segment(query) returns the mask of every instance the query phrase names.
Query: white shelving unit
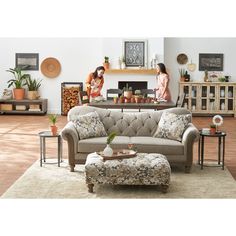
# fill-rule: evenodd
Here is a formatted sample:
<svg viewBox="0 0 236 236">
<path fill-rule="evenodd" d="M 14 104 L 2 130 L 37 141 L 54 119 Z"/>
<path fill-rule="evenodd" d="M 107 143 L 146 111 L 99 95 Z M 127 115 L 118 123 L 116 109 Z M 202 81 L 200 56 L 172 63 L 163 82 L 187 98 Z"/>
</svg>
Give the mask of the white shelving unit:
<svg viewBox="0 0 236 236">
<path fill-rule="evenodd" d="M 180 90 L 180 94 L 185 93 L 184 107 L 188 108 L 193 114 L 224 114 L 236 116 L 235 100 L 236 98 L 236 83 L 226 82 L 222 83 L 222 82 L 179 82 Z"/>
</svg>

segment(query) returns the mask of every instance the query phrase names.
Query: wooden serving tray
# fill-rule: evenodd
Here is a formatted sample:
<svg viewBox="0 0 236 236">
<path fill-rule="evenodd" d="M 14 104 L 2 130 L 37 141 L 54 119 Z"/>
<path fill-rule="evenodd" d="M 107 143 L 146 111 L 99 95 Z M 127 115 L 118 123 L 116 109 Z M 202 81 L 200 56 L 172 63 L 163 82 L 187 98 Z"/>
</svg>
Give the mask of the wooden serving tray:
<svg viewBox="0 0 236 236">
<path fill-rule="evenodd" d="M 117 150 L 113 150 L 113 155 L 111 156 L 104 156 L 102 150 L 101 152 L 97 152 L 97 154 L 103 157 L 103 160 L 112 160 L 116 159 L 131 158 L 136 156 L 137 152 L 137 151 L 130 150 L 126 149 L 115 149 Z"/>
</svg>

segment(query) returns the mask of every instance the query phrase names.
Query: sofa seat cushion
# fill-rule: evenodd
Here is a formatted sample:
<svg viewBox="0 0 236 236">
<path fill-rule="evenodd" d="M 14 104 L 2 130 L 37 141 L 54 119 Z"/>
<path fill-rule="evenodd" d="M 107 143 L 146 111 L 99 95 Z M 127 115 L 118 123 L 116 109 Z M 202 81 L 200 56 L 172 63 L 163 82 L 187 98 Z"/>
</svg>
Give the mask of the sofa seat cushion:
<svg viewBox="0 0 236 236">
<path fill-rule="evenodd" d="M 173 140 L 161 138 L 145 137 L 131 137 L 130 140 L 131 144 L 132 142 L 136 148 L 137 148 L 138 152 L 155 153 L 160 153 L 166 155 L 183 155 L 184 153 L 184 146 L 181 142 Z"/>
<path fill-rule="evenodd" d="M 94 138 L 91 138 L 87 139 L 79 140 L 78 145 L 78 152 L 87 153 L 89 153 L 101 151 L 106 147 L 106 143 L 107 137 L 98 137 Z M 112 148 L 117 149 L 127 149 L 128 145 L 128 144 L 130 141 L 130 137 L 124 136 L 116 136 L 113 141 L 111 145 Z"/>
</svg>

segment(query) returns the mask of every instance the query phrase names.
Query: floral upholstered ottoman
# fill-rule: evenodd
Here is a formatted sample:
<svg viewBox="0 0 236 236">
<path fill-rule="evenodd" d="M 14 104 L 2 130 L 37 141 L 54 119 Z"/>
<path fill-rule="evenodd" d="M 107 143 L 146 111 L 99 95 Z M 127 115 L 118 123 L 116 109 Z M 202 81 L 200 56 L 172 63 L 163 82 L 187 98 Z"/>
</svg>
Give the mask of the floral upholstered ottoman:
<svg viewBox="0 0 236 236">
<path fill-rule="evenodd" d="M 94 184 L 105 184 L 128 185 L 157 185 L 161 186 L 162 192 L 166 193 L 169 186 L 171 169 L 169 163 L 164 155 L 155 153 L 138 153 L 136 157 L 125 159 L 113 160 L 109 160 L 103 161 L 103 158 L 96 153 L 92 153 L 88 155 L 87 160 L 85 164 L 86 180 L 88 187 L 88 192 L 93 192 Z"/>
</svg>

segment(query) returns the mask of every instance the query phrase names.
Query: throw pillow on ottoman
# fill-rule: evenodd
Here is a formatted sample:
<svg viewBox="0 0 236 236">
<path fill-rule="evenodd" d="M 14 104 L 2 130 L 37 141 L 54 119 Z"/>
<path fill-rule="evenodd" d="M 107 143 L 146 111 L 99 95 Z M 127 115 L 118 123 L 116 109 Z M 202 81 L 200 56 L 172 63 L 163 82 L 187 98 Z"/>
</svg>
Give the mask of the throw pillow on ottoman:
<svg viewBox="0 0 236 236">
<path fill-rule="evenodd" d="M 166 192 L 169 186 L 171 169 L 169 163 L 164 155 L 155 153 L 138 153 L 136 157 L 125 159 L 117 160 L 111 160 L 103 161 L 103 158 L 96 153 L 92 153 L 88 155 L 85 166 L 86 178 L 86 183 L 87 183 L 89 192 L 93 192 L 93 188 L 94 184 L 106 184 L 129 185 L 157 185 L 161 186 L 162 192 Z"/>
</svg>

